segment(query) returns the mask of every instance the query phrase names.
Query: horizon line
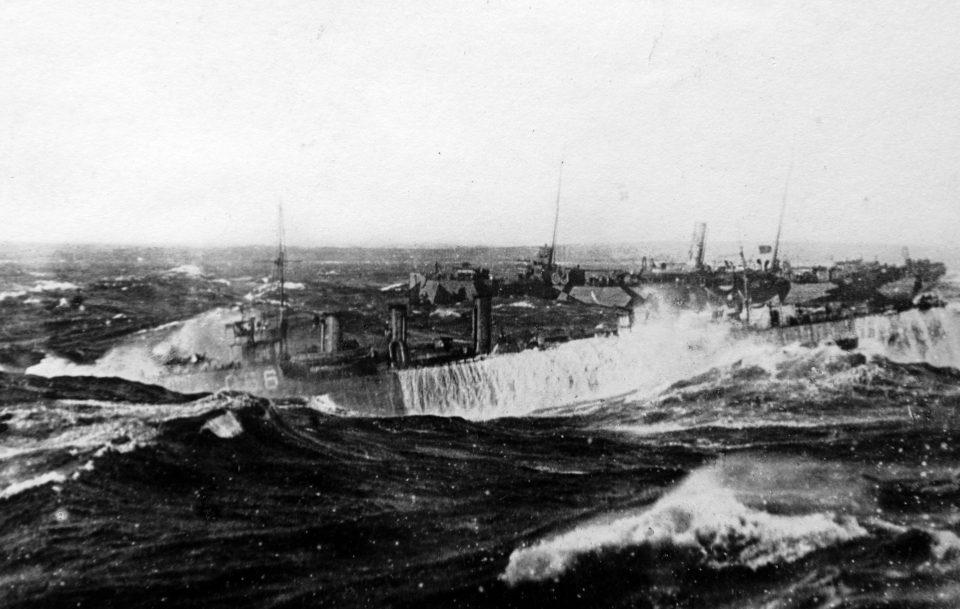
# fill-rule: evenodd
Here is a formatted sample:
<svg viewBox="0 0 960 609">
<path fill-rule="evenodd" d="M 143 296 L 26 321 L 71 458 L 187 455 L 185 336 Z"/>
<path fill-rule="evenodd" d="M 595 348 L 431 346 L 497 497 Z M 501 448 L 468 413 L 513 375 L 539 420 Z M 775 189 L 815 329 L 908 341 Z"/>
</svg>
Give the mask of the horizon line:
<svg viewBox="0 0 960 609">
<path fill-rule="evenodd" d="M 126 248 L 194 249 L 275 248 L 278 244 L 266 242 L 222 244 L 170 243 L 147 242 L 143 243 L 128 242 L 66 241 L 35 241 L 1 240 L 0 247 L 95 247 L 121 249 Z M 492 244 L 443 242 L 430 243 L 402 242 L 388 243 L 374 245 L 344 244 L 312 245 L 286 243 L 286 248 L 309 249 L 365 249 L 369 250 L 400 249 L 437 249 L 480 248 L 498 249 L 519 248 L 537 248 L 543 246 L 535 243 L 521 244 Z M 781 241 L 781 245 L 803 245 L 889 247 L 926 248 L 952 250 L 960 250 L 960 245 L 937 245 L 906 243 L 895 243 L 863 240 L 839 241 L 806 239 Z M 557 247 L 641 247 L 647 244 L 686 244 L 690 241 L 686 239 L 654 239 L 656 240 L 636 241 L 591 242 L 586 241 L 561 244 Z M 717 240 L 712 243 L 725 244 L 739 244 L 738 240 Z M 762 245 L 768 245 L 765 241 Z"/>
</svg>

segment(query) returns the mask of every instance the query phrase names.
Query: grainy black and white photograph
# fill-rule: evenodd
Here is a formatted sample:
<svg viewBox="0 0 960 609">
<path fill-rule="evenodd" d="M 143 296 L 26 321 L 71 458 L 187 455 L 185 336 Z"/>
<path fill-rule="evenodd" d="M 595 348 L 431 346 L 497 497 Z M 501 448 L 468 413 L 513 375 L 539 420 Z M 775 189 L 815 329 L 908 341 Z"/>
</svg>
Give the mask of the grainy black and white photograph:
<svg viewBox="0 0 960 609">
<path fill-rule="evenodd" d="M 957 2 L 782 0 L 441 1 L 241 0 L 3 0 L 0 17 L 0 603 L 4 608 L 468 608 L 951 609 L 960 605 L 960 12 Z"/>
</svg>

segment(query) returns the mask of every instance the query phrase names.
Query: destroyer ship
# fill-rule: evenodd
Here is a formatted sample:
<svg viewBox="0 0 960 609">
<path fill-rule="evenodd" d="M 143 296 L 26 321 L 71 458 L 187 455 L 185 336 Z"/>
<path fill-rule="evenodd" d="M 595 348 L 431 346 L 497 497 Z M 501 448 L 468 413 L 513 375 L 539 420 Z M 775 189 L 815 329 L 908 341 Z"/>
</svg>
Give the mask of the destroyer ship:
<svg viewBox="0 0 960 609">
<path fill-rule="evenodd" d="M 341 313 L 293 312 L 282 289 L 285 252 L 281 249 L 276 262 L 281 281 L 280 303 L 275 309 L 247 310 L 223 329 L 231 335 L 236 356 L 226 363 L 193 358 L 188 361 L 168 361 L 155 384 L 183 393 L 234 390 L 268 398 L 321 398 L 321 402 L 349 413 L 380 416 L 432 413 L 462 413 L 457 404 L 468 403 L 476 410 L 487 404 L 522 403 L 526 408 L 542 394 L 548 396 L 558 382 L 582 387 L 577 400 L 609 399 L 630 393 L 630 371 L 639 369 L 648 355 L 631 330 L 637 322 L 633 310 L 621 310 L 618 331 L 609 337 L 597 336 L 542 345 L 511 353 L 499 352 L 492 330 L 492 301 L 489 295 L 479 295 L 473 302 L 470 340 L 457 340 L 441 336 L 420 336 L 417 342 L 408 330 L 406 304 L 390 304 L 389 331 L 377 341 L 363 345 L 343 338 Z M 728 315 L 715 316 L 718 323 L 731 323 L 733 337 L 750 336 L 769 343 L 834 343 L 847 350 L 868 339 L 885 344 L 916 339 L 916 324 L 930 318 L 929 327 L 936 327 L 934 309 L 943 304 L 932 295 L 919 294 L 898 310 L 881 309 L 867 302 L 851 303 L 841 307 L 812 309 L 776 303 L 745 308 L 734 320 Z M 587 350 L 595 360 L 598 353 L 609 353 L 609 358 L 584 367 L 583 352 L 577 344 L 590 340 Z"/>
<path fill-rule="evenodd" d="M 222 362 L 199 357 L 168 359 L 155 383 L 173 391 L 188 393 L 234 390 L 268 398 L 324 398 L 329 404 L 352 413 L 385 416 L 445 411 L 452 394 L 472 403 L 502 399 L 498 395 L 523 389 L 525 400 L 539 392 L 548 393 L 556 375 L 549 368 L 556 363 L 549 352 L 565 350 L 561 341 L 503 354 L 492 333 L 492 294 L 479 290 L 473 296 L 470 338 L 458 340 L 437 334 L 420 334 L 415 341 L 408 327 L 408 306 L 399 302 L 389 306 L 389 331 L 366 344 L 344 339 L 341 312 L 295 312 L 286 300 L 285 285 L 286 250 L 281 236 L 275 265 L 280 294 L 277 305 L 244 310 L 223 329 L 231 336 L 232 357 Z M 863 339 L 895 340 L 897 336 L 879 328 L 890 328 L 902 314 L 917 314 L 942 304 L 935 296 L 916 293 L 897 310 L 867 300 L 808 308 L 784 304 L 791 283 L 773 271 L 778 268 L 776 249 L 772 269 L 749 269 L 742 254 L 742 268 L 712 270 L 703 266 L 705 227 L 698 225 L 691 253 L 694 268 L 683 270 L 650 267 L 639 285 L 664 287 L 673 295 L 688 294 L 685 308 L 710 308 L 716 321 L 735 324 L 733 334 L 748 334 L 772 342 L 832 342 L 849 349 Z M 548 254 L 543 271 L 551 270 L 553 284 L 561 283 L 568 297 L 579 287 L 593 287 L 592 299 L 598 287 L 609 287 L 628 295 L 630 300 L 619 308 L 618 333 L 628 334 L 636 321 L 635 311 L 652 306 L 650 299 L 642 296 L 622 277 L 616 286 L 591 286 L 586 274 L 564 273 Z M 608 399 L 599 377 L 608 373 L 585 368 L 573 349 L 574 368 L 587 377 L 581 398 Z M 590 348 L 604 350 L 617 339 L 594 336 L 578 340 L 599 341 Z M 494 383 L 490 374 L 495 369 L 501 378 L 524 371 L 525 377 Z M 642 361 L 613 361 L 614 367 L 642 365 Z M 430 403 L 441 392 L 447 396 Z M 571 376 L 571 385 L 582 381 Z"/>
<path fill-rule="evenodd" d="M 344 312 L 297 312 L 290 306 L 285 289 L 286 252 L 282 240 L 275 261 L 279 300 L 274 306 L 240 307 L 239 318 L 224 325 L 232 353 L 226 361 L 209 359 L 202 355 L 167 358 L 155 383 L 168 389 L 183 393 L 214 392 L 224 390 L 240 391 L 267 398 L 290 398 L 324 396 L 339 408 L 364 414 L 393 415 L 406 413 L 398 372 L 408 368 L 440 365 L 484 356 L 492 351 L 491 300 L 488 294 L 477 294 L 474 300 L 471 340 L 466 341 L 438 335 L 415 342 L 408 339 L 407 304 L 397 303 L 389 306 L 389 331 L 364 345 L 345 339 L 343 331 Z"/>
</svg>

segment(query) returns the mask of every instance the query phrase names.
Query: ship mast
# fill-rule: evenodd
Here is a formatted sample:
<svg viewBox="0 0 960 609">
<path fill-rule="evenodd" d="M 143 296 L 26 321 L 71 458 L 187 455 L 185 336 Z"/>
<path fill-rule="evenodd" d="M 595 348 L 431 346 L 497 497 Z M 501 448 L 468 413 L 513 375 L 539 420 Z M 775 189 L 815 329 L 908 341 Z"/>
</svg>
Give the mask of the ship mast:
<svg viewBox="0 0 960 609">
<path fill-rule="evenodd" d="M 278 276 L 280 283 L 280 305 L 282 310 L 285 305 L 285 288 L 284 284 L 285 262 L 285 240 L 283 220 L 283 211 L 281 203 L 278 208 L 278 254 L 275 261 L 278 271 Z"/>
<path fill-rule="evenodd" d="M 771 264 L 771 270 L 775 272 L 779 270 L 779 261 L 778 256 L 781 233 L 790 180 L 794 165 L 794 160 L 791 154 L 791 162 L 788 171 L 781 207 L 778 225 Z"/>
<path fill-rule="evenodd" d="M 560 199 L 562 180 L 562 170 L 564 161 L 561 161 L 558 182 L 558 190 L 556 200 L 555 220 L 553 229 L 552 240 L 548 262 L 547 269 L 552 272 L 556 256 L 556 246 L 558 231 L 558 226 L 560 206 Z"/>
<path fill-rule="evenodd" d="M 749 278 L 746 259 L 744 253 L 742 243 L 740 245 L 740 256 L 743 267 L 743 286 L 744 284 L 743 296 L 745 307 L 746 318 L 745 321 L 749 326 L 750 320 L 750 309 L 751 303 L 749 287 Z"/>
<path fill-rule="evenodd" d="M 287 328 L 286 309 L 285 282 L 285 260 L 286 256 L 285 245 L 285 234 L 284 227 L 282 202 L 278 207 L 278 253 L 275 263 L 277 267 L 280 286 L 280 308 L 279 333 L 282 354 L 286 354 L 286 332 Z"/>
</svg>

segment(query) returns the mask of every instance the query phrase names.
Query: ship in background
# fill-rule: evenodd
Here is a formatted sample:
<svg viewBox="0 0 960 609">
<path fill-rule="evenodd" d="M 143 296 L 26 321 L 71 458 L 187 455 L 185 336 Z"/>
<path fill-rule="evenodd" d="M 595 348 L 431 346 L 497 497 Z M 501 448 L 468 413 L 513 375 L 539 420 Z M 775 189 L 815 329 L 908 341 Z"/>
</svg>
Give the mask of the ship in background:
<svg viewBox="0 0 960 609">
<path fill-rule="evenodd" d="M 782 302 L 790 288 L 790 282 L 782 276 L 778 256 L 780 227 L 772 258 L 752 269 L 741 252 L 741 266 L 728 262 L 718 269 L 705 264 L 706 224 L 696 222 L 686 263 L 660 262 L 644 257 L 639 269 L 605 268 L 584 268 L 578 264 L 563 264 L 558 261 L 558 241 L 563 165 L 561 161 L 551 242 L 540 247 L 534 258 L 520 261 L 514 276 L 505 279 L 494 277 L 488 269 L 463 263 L 452 271 L 444 272 L 437 262 L 433 273 L 425 274 L 414 272 L 410 274 L 409 291 L 411 304 L 443 305 L 466 301 L 481 296 L 528 297 L 631 311 L 642 305 L 699 310 L 724 307 L 739 311 L 750 306 L 760 306 L 778 296 Z"/>
<path fill-rule="evenodd" d="M 931 305 L 940 299 L 931 291 L 946 273 L 946 266 L 941 262 L 911 258 L 908 250 L 905 246 L 902 251 L 904 263 L 899 265 L 876 262 L 866 262 L 862 259 L 847 260 L 827 265 L 787 268 L 785 274 L 795 284 L 790 298 L 783 303 L 781 317 L 805 320 L 829 317 L 839 314 L 862 314 L 866 312 L 890 312 Z"/>
<path fill-rule="evenodd" d="M 753 268 L 747 262 L 741 250 L 741 265 L 728 262 L 716 269 L 705 264 L 706 240 L 706 224 L 696 223 L 686 263 L 672 263 L 643 258 L 640 269 L 635 271 L 582 269 L 576 266 L 562 271 L 556 284 L 560 293 L 560 299 L 601 306 L 631 309 L 641 305 L 699 310 L 710 308 L 724 308 L 739 311 L 752 306 L 762 306 L 774 298 L 785 299 L 790 289 L 790 282 L 782 276 L 777 255 Z"/>
<path fill-rule="evenodd" d="M 551 244 L 540 249 L 537 259 L 528 264 L 514 284 L 518 292 L 540 294 L 563 301 L 617 309 L 630 312 L 642 306 L 700 310 L 723 307 L 738 310 L 761 305 L 776 297 L 783 301 L 790 288 L 790 282 L 781 276 L 777 254 L 783 219 L 782 208 L 772 263 L 755 269 L 749 267 L 741 252 L 742 267 L 738 268 L 729 262 L 717 270 L 705 264 L 706 240 L 706 223 L 696 222 L 686 263 L 657 262 L 644 256 L 640 268 L 635 270 L 602 268 L 587 269 L 577 265 L 560 265 L 557 260 L 557 244 L 561 197 L 562 167 L 561 162 L 561 178 L 558 182 L 552 240 Z"/>
<path fill-rule="evenodd" d="M 449 305 L 501 293 L 503 282 L 492 275 L 490 269 L 475 266 L 467 261 L 448 271 L 442 269 L 440 263 L 436 262 L 432 273 L 411 272 L 407 288 L 411 305 L 425 304 L 430 305 Z"/>
<path fill-rule="evenodd" d="M 437 262 L 432 274 L 411 273 L 409 285 L 410 303 L 416 304 L 440 305 L 466 301 L 481 296 L 529 297 L 548 300 L 556 299 L 561 294 L 562 280 L 567 272 L 556 261 L 558 229 L 563 162 L 561 162 L 556 201 L 556 206 L 551 244 L 542 246 L 533 259 L 518 261 L 519 265 L 514 276 L 506 279 L 495 278 L 487 268 L 475 267 L 468 263 L 463 263 L 451 272 L 443 272 Z"/>
<path fill-rule="evenodd" d="M 934 262 L 928 259 L 912 259 L 908 249 L 904 246 L 903 251 L 904 264 L 900 265 L 882 264 L 878 262 L 865 262 L 861 259 L 840 262 L 832 266 L 828 273 L 829 281 L 837 286 L 832 292 L 837 298 L 846 299 L 883 298 L 892 300 L 915 296 L 919 292 L 939 280 L 946 272 L 946 266 L 941 262 Z"/>
</svg>

